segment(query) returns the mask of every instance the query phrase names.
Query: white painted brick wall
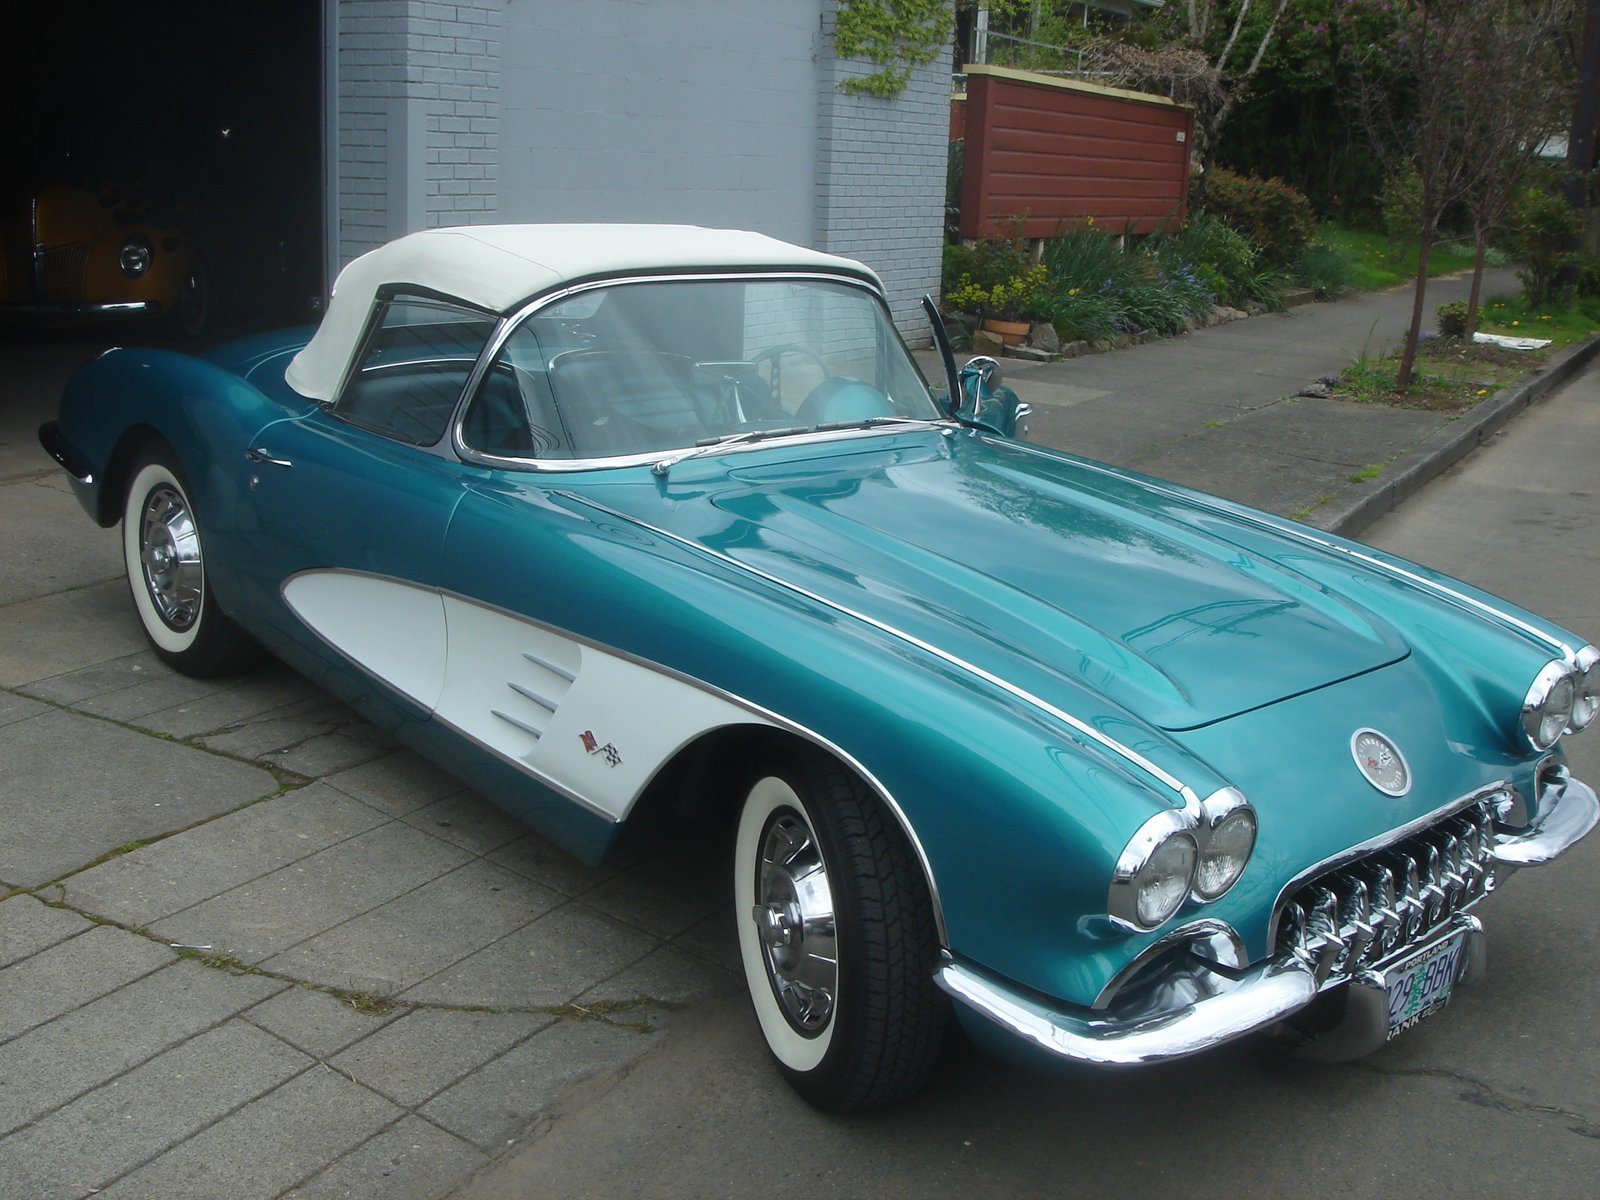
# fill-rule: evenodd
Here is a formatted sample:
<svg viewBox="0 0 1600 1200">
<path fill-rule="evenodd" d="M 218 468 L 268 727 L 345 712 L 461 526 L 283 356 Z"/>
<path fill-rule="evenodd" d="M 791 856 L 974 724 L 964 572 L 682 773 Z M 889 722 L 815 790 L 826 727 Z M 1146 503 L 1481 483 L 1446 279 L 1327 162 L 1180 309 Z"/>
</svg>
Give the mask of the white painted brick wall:
<svg viewBox="0 0 1600 1200">
<path fill-rule="evenodd" d="M 459 0 L 455 3 L 433 3 L 422 0 L 338 0 L 339 158 L 340 165 L 339 230 L 340 259 L 344 262 L 402 233 L 426 227 L 489 222 L 498 219 L 499 91 L 504 0 Z"/>
</svg>

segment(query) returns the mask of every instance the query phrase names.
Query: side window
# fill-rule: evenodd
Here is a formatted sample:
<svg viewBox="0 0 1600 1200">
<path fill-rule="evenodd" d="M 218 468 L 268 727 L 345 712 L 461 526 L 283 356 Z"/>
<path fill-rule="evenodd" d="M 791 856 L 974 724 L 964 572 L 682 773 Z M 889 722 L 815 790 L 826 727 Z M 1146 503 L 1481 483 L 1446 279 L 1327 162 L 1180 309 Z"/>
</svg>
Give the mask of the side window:
<svg viewBox="0 0 1600 1200">
<path fill-rule="evenodd" d="M 570 440 L 553 403 L 543 351 L 532 322 L 525 322 L 513 332 L 488 369 L 466 409 L 461 430 L 462 441 L 468 448 L 496 456 L 551 458 L 572 457 Z"/>
<path fill-rule="evenodd" d="M 496 324 L 494 316 L 439 300 L 400 296 L 387 302 L 358 370 L 334 408 L 336 416 L 409 445 L 432 445 L 441 438 L 473 367 Z"/>
</svg>

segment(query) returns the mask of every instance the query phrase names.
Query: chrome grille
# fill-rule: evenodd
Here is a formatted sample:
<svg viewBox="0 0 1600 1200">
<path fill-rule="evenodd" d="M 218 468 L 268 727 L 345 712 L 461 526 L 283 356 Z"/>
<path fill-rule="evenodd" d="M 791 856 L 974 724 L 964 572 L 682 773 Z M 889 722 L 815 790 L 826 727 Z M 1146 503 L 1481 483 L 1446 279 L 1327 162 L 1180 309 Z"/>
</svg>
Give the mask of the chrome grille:
<svg viewBox="0 0 1600 1200">
<path fill-rule="evenodd" d="M 39 258 L 39 280 L 41 291 L 40 301 L 51 303 L 78 303 L 84 300 L 84 278 L 89 248 L 87 243 L 44 249 Z"/>
<path fill-rule="evenodd" d="M 1314 966 L 1320 986 L 1331 986 L 1384 961 L 1420 941 L 1493 889 L 1491 854 L 1494 842 L 1494 805 L 1497 795 L 1490 795 L 1412 835 L 1324 873 L 1293 889 L 1277 914 L 1277 954 L 1296 953 Z"/>
</svg>

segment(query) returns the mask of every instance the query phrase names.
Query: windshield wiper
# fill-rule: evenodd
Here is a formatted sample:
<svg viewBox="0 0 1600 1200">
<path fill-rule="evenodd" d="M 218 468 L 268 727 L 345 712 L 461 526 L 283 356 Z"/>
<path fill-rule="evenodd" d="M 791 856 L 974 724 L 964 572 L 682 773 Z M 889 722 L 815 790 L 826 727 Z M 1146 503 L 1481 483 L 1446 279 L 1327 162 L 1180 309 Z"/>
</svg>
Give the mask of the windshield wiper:
<svg viewBox="0 0 1600 1200">
<path fill-rule="evenodd" d="M 695 448 L 663 457 L 652 464 L 651 471 L 655 476 L 666 477 L 672 467 L 682 462 L 724 447 L 769 439 L 814 432 L 811 426 L 790 426 L 778 428 L 750 430 L 703 439 L 696 442 Z"/>
<path fill-rule="evenodd" d="M 889 425 L 941 426 L 947 418 L 933 418 L 887 415 L 880 415 L 853 420 L 831 422 L 817 425 L 816 430 L 820 432 L 870 428 Z"/>
</svg>

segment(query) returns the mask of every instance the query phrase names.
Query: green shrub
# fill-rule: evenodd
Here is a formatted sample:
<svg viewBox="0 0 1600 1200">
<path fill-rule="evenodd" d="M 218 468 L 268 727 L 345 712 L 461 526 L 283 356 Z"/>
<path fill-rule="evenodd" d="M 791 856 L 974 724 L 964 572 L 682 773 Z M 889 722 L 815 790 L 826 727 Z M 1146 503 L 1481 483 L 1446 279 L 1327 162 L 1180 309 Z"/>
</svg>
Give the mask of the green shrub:
<svg viewBox="0 0 1600 1200">
<path fill-rule="evenodd" d="M 1335 247 L 1314 242 L 1305 248 L 1289 267 L 1289 276 L 1299 285 L 1312 289 L 1319 299 L 1334 299 L 1351 286 L 1354 276 L 1354 265 L 1347 254 Z"/>
<path fill-rule="evenodd" d="M 1577 212 L 1561 197 L 1539 186 L 1530 186 L 1513 201 L 1508 222 L 1507 249 L 1524 263 L 1525 269 L 1517 272 L 1529 303 L 1540 306 L 1553 298 L 1559 273 L 1567 266 L 1577 262 L 1577 254 L 1570 249 L 1581 231 L 1581 220 Z"/>
<path fill-rule="evenodd" d="M 1420 230 L 1421 186 L 1419 177 L 1415 170 L 1408 168 L 1402 176 L 1386 178 L 1381 196 L 1383 223 L 1388 242 L 1389 258 L 1399 258 L 1406 248 L 1418 242 Z"/>
<path fill-rule="evenodd" d="M 1223 168 L 1213 167 L 1206 174 L 1199 206 L 1202 211 L 1218 218 L 1256 245 L 1267 260 L 1276 263 L 1288 263 L 1308 244 L 1315 230 L 1316 222 L 1310 203 L 1302 193 L 1277 179 L 1264 180 L 1236 174 Z"/>
<path fill-rule="evenodd" d="M 1027 272 L 1033 264 L 1024 239 L 1017 238 L 986 238 L 970 244 L 947 244 L 943 250 L 942 273 L 942 288 L 946 293 L 961 285 L 964 279 L 991 289 Z"/>
<path fill-rule="evenodd" d="M 1579 259 L 1577 267 L 1576 294 L 1579 298 L 1589 298 L 1600 297 L 1600 256 L 1587 256 Z"/>
<path fill-rule="evenodd" d="M 1467 303 L 1463 301 L 1454 301 L 1437 306 L 1436 313 L 1439 334 L 1444 337 L 1462 337 L 1466 335 L 1467 312 Z"/>
</svg>

